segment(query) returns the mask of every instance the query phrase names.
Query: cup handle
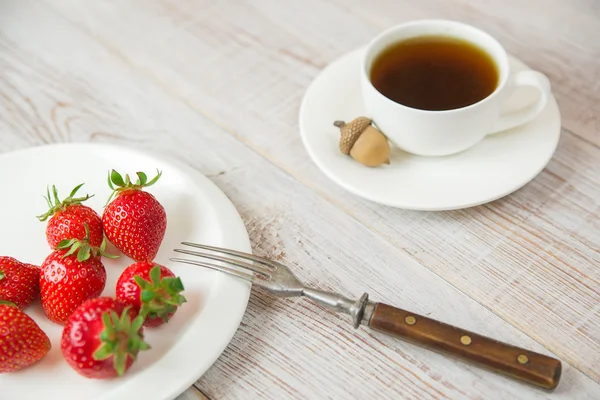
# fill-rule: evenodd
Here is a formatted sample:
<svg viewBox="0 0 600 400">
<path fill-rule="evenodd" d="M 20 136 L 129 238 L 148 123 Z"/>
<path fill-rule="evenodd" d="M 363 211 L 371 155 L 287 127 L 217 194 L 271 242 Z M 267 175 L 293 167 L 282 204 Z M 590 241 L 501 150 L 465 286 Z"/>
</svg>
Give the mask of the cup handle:
<svg viewBox="0 0 600 400">
<path fill-rule="evenodd" d="M 540 98 L 535 102 L 519 110 L 507 113 L 501 115 L 491 134 L 496 133 L 513 128 L 526 123 L 534 119 L 545 107 L 550 97 L 551 93 L 550 83 L 547 77 L 543 74 L 539 72 L 531 70 L 524 70 L 511 75 L 509 78 L 508 86 L 514 90 L 518 88 L 527 86 L 536 88 L 540 93 Z"/>
</svg>

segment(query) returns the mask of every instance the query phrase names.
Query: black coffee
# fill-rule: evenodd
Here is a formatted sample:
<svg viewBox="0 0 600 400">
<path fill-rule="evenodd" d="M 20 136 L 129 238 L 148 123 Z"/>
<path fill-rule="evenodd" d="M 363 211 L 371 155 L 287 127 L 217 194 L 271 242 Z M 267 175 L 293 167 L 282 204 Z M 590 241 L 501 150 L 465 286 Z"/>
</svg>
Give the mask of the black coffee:
<svg viewBox="0 0 600 400">
<path fill-rule="evenodd" d="M 422 36 L 401 41 L 390 46 L 379 54 L 373 62 L 370 73 L 371 82 L 378 91 L 391 100 L 409 107 L 426 110 L 449 110 L 468 106 L 485 98 L 495 90 L 499 79 L 499 74 L 495 62 L 484 50 L 469 42 L 448 36 Z"/>
</svg>

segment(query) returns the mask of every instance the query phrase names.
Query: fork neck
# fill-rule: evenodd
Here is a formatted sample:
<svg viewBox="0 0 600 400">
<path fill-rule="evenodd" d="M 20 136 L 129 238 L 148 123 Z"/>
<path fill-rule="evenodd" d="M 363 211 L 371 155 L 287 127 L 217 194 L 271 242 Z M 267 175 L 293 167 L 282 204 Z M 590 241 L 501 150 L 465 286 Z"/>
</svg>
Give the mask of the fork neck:
<svg viewBox="0 0 600 400">
<path fill-rule="evenodd" d="M 335 312 L 347 314 L 351 316 L 354 328 L 358 328 L 363 319 L 368 302 L 368 294 L 364 293 L 358 300 L 352 300 L 340 295 L 336 293 L 307 288 L 303 288 L 302 295 L 310 299 L 320 305 Z"/>
</svg>

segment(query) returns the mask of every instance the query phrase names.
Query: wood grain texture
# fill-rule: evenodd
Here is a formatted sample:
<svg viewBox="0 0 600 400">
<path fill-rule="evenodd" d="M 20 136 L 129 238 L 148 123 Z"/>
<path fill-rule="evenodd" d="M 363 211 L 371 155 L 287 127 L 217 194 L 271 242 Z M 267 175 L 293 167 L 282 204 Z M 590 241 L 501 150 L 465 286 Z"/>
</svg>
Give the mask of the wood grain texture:
<svg viewBox="0 0 600 400">
<path fill-rule="evenodd" d="M 359 0 L 306 0 L 302 2 L 271 0 L 251 1 L 227 0 L 218 2 L 192 1 L 183 4 L 166 0 L 145 1 L 143 8 L 135 1 L 111 1 L 89 7 L 77 0 L 59 1 L 46 0 L 70 19 L 132 63 L 155 76 L 179 94 L 229 126 L 232 111 L 254 114 L 266 125 L 282 122 L 282 117 L 291 117 L 292 125 L 297 123 L 296 109 L 305 88 L 317 72 L 338 56 L 368 42 L 376 33 L 399 22 L 420 18 L 451 18 L 474 24 L 496 36 L 508 50 L 534 68 L 548 75 L 562 110 L 564 127 L 591 142 L 600 145 L 600 59 L 600 42 L 594 39 L 600 31 L 600 10 L 596 1 L 574 0 L 566 4 L 562 0 L 500 1 L 446 0 L 400 1 L 375 0 L 365 3 Z M 287 135 L 268 133 L 283 141 Z M 105 28 L 114 23 L 113 29 Z M 227 103 L 220 102 L 225 96 Z"/>
<path fill-rule="evenodd" d="M 192 386 L 187 390 L 175 399 L 176 400 L 210 400 L 209 398 L 204 395 L 201 391 L 194 386 Z"/>
<path fill-rule="evenodd" d="M 338 190 L 320 175 L 303 153 L 295 128 L 297 107 L 306 84 L 329 59 L 364 40 L 378 29 L 338 4 L 316 1 L 306 4 L 327 17 L 312 19 L 298 3 L 222 2 L 143 2 L 49 3 L 49 8 L 31 1 L 0 2 L 0 152 L 36 145 L 64 141 L 109 141 L 162 152 L 178 158 L 210 177 L 233 201 L 246 223 L 256 253 L 288 263 L 306 283 L 354 297 L 367 290 L 376 299 L 544 354 L 549 347 L 565 361 L 563 379 L 553 398 L 596 398 L 600 390 L 593 367 L 598 365 L 598 270 L 591 267 L 598 261 L 598 148 L 567 132 L 552 165 L 533 183 L 507 199 L 470 210 L 450 213 L 413 213 L 372 205 Z M 546 398 L 545 393 L 365 329 L 353 330 L 346 319 L 303 301 L 284 300 L 253 290 L 245 318 L 227 350 L 197 384 L 211 399 L 284 398 Z M 298 19 L 305 19 L 310 29 L 298 25 Z"/>
<path fill-rule="evenodd" d="M 51 7 L 141 73 L 240 140 L 399 249 L 558 354 L 591 377 L 600 382 L 600 315 L 599 228 L 600 188 L 599 109 L 600 43 L 595 38 L 600 30 L 600 15 L 597 3 L 586 1 L 537 0 L 529 2 L 457 1 L 429 0 L 418 2 L 377 0 L 372 2 L 307 0 L 302 2 L 266 0 L 255 2 L 232 1 L 175 3 L 155 0 L 140 7 L 136 2 L 105 2 L 90 8 L 74 1 L 49 2 Z M 332 185 L 306 157 L 297 130 L 297 112 L 303 92 L 320 69 L 334 58 L 368 41 L 374 34 L 399 21 L 433 16 L 461 19 L 488 30 L 504 43 L 507 49 L 550 77 L 566 129 L 554 160 L 536 180 L 513 195 L 487 205 L 461 211 L 438 213 L 421 213 L 386 208 L 355 197 Z M 126 23 L 116 23 L 130 15 Z"/>
</svg>

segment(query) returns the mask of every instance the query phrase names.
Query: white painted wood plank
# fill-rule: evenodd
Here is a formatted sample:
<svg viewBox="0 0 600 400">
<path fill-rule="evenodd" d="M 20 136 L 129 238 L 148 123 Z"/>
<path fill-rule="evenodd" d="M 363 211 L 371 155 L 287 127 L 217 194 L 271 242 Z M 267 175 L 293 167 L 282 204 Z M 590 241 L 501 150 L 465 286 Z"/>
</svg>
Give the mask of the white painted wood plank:
<svg viewBox="0 0 600 400">
<path fill-rule="evenodd" d="M 227 98 L 229 107 L 245 111 L 249 107 L 265 111 L 277 106 L 286 106 L 280 102 L 285 92 L 293 98 L 303 93 L 297 86 L 306 86 L 316 72 L 338 56 L 366 43 L 378 32 L 397 23 L 413 19 L 437 17 L 461 20 L 485 29 L 498 38 L 510 52 L 550 77 L 554 92 L 561 106 L 564 127 L 592 142 L 600 145 L 600 65 L 596 62 L 600 55 L 600 43 L 595 39 L 600 31 L 600 10 L 595 2 L 587 0 L 538 0 L 526 1 L 452 0 L 396 1 L 376 0 L 366 3 L 360 0 L 305 0 L 301 2 L 286 0 L 265 0 L 255 1 L 223 0 L 218 2 L 190 1 L 185 3 L 161 0 L 145 1 L 107 1 L 88 6 L 76 0 L 45 0 L 55 8 L 136 65 L 153 73 L 180 94 L 202 106 L 204 111 L 211 112 L 206 103 L 211 96 L 216 103 Z M 260 100 L 244 107 L 246 101 L 259 93 Z"/>
<path fill-rule="evenodd" d="M 11 2 L 0 16 L 0 96 L 3 106 L 0 110 L 1 151 L 57 141 L 115 141 L 128 146 L 157 150 L 181 159 L 212 178 L 232 200 L 244 218 L 257 253 L 283 261 L 292 266 L 302 280 L 325 289 L 335 289 L 349 296 L 359 296 L 365 289 L 375 298 L 534 350 L 548 353 L 542 346 L 448 284 L 355 220 L 283 172 L 176 98 L 44 7 L 33 8 L 29 2 Z M 364 329 L 354 331 L 345 319 L 302 301 L 288 301 L 253 292 L 248 312 L 230 347 L 199 384 L 210 397 L 231 399 L 264 398 L 388 398 L 546 398 L 545 393 Z M 600 385 L 566 364 L 563 381 L 553 398 L 593 398 Z"/>
<path fill-rule="evenodd" d="M 176 398 L 175 400 L 210 400 L 209 398 L 204 395 L 198 389 L 193 386 L 192 386 L 185 392 Z"/>
<path fill-rule="evenodd" d="M 600 381 L 600 289 L 599 254 L 600 152 L 598 148 L 599 94 L 600 43 L 595 39 L 600 28 L 597 3 L 586 1 L 485 2 L 481 1 L 387 1 L 359 2 L 309 0 L 301 2 L 265 0 L 256 2 L 225 1 L 176 3 L 160 1 L 145 2 L 142 8 L 138 2 L 104 2 L 90 7 L 74 2 L 49 2 L 54 8 L 141 73 L 219 125 L 422 264 L 562 356 L 593 378 Z M 402 20 L 432 16 L 458 18 L 475 24 L 498 36 L 509 50 L 551 77 L 567 129 L 554 159 L 536 180 L 517 193 L 491 204 L 463 211 L 440 213 L 419 213 L 386 208 L 359 199 L 334 186 L 312 165 L 301 145 L 297 130 L 297 109 L 305 89 L 320 68 L 339 55 L 362 44 L 381 29 Z"/>
</svg>

